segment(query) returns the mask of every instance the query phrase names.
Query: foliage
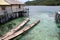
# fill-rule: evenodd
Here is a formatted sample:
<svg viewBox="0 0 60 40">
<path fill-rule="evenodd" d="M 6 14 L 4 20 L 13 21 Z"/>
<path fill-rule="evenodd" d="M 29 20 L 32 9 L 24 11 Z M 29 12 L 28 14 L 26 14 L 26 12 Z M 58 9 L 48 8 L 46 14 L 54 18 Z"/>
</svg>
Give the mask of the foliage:
<svg viewBox="0 0 60 40">
<path fill-rule="evenodd" d="M 24 4 L 29 5 L 60 5 L 60 0 L 36 0 L 32 1 L 28 1 Z"/>
</svg>

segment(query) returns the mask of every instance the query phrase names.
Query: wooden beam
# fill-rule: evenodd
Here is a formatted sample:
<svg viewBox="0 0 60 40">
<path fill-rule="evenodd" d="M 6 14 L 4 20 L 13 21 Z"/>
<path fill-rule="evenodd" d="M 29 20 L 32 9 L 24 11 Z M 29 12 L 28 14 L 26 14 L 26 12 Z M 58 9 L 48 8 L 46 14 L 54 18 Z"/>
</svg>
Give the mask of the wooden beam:
<svg viewBox="0 0 60 40">
<path fill-rule="evenodd" d="M 34 26 L 35 25 L 40 22 L 40 20 L 36 20 L 36 21 L 30 24 L 19 31 L 10 36 L 5 39 L 2 40 L 9 40 L 23 33 Z"/>
<path fill-rule="evenodd" d="M 13 34 L 18 30 L 26 23 L 31 19 L 27 18 L 15 28 L 11 29 L 10 31 L 3 35 L 4 36 L 0 38 L 3 39 L 4 39 L 8 37 Z"/>
</svg>

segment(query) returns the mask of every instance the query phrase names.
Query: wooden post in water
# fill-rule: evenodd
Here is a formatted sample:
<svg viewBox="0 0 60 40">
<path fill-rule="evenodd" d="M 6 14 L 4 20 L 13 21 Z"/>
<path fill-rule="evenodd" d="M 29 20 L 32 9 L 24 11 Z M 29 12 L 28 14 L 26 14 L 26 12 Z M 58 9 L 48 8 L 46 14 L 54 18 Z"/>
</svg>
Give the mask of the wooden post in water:
<svg viewBox="0 0 60 40">
<path fill-rule="evenodd" d="M 35 25 L 40 22 L 40 20 L 36 20 L 36 21 L 30 24 L 19 31 L 18 31 L 12 35 L 8 37 L 5 39 L 2 40 L 9 40 L 23 33 L 34 26 Z"/>
<path fill-rule="evenodd" d="M 10 31 L 3 35 L 4 36 L 0 38 L 3 39 L 4 39 L 8 37 L 13 34 L 18 30 L 26 23 L 31 19 L 27 18 L 15 28 L 11 29 Z"/>
</svg>

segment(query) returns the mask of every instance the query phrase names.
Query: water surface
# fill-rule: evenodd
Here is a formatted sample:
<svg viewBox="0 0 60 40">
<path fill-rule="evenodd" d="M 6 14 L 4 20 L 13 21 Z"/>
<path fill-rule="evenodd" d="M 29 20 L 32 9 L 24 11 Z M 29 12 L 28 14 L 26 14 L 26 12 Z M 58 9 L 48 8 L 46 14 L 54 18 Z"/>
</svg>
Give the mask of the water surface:
<svg viewBox="0 0 60 40">
<path fill-rule="evenodd" d="M 59 39 L 58 29 L 56 23 L 55 23 L 55 14 L 57 11 L 60 10 L 60 6 L 26 6 L 26 7 L 29 7 L 29 18 L 31 19 L 30 20 L 25 26 L 32 23 L 32 22 L 35 22 L 36 19 L 40 19 L 40 23 L 35 26 L 29 30 L 26 33 L 24 33 L 22 35 L 20 35 L 13 40 L 58 40 Z M 3 25 L 3 26 L 0 26 L 0 36 L 7 32 L 7 31 L 10 30 L 10 28 L 12 25 L 14 27 L 16 26 L 20 23 L 25 19 L 25 17 L 22 18 L 20 17 L 20 18 L 15 19 Z M 8 25 L 11 25 L 11 26 Z M 15 24 L 13 25 L 13 24 Z M 1 28 L 3 28 L 1 29 Z M 9 26 L 9 27 L 8 26 Z M 11 29 L 12 29 L 12 28 Z"/>
<path fill-rule="evenodd" d="M 55 17 L 55 13 L 59 10 L 60 10 L 60 6 L 28 6 L 29 8 L 29 16 L 31 20 L 30 21 L 28 24 L 29 24 L 36 20 L 36 19 L 40 19 L 40 23 L 34 27 L 24 34 L 16 38 L 16 40 L 58 40 L 59 35 L 58 34 L 58 30 L 57 26 L 55 22 L 55 18 L 53 17 Z"/>
</svg>

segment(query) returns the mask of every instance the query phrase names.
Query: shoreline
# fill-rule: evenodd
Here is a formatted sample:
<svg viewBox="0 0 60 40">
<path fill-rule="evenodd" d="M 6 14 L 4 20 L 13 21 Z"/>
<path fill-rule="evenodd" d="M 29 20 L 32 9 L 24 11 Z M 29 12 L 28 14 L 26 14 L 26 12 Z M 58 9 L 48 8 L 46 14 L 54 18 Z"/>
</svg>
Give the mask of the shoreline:
<svg viewBox="0 0 60 40">
<path fill-rule="evenodd" d="M 27 6 L 60 6 L 60 5 L 24 5 Z"/>
</svg>

